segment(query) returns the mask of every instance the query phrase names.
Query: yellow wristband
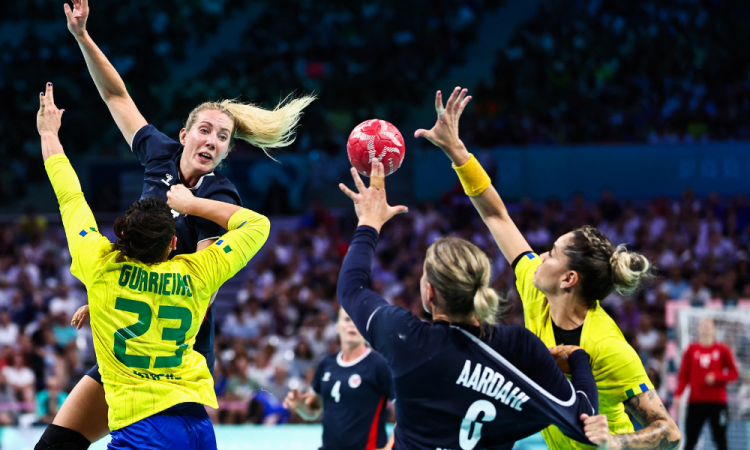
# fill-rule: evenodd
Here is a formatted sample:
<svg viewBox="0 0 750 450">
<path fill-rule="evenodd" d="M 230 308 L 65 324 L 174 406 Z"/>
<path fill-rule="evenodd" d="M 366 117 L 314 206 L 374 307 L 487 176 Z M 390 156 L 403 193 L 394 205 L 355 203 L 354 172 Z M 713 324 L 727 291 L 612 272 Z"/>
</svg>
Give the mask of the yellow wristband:
<svg viewBox="0 0 750 450">
<path fill-rule="evenodd" d="M 491 184 L 491 179 L 472 153 L 468 162 L 461 166 L 452 165 L 457 174 L 466 194 L 469 196 L 477 196 L 486 190 Z"/>
</svg>

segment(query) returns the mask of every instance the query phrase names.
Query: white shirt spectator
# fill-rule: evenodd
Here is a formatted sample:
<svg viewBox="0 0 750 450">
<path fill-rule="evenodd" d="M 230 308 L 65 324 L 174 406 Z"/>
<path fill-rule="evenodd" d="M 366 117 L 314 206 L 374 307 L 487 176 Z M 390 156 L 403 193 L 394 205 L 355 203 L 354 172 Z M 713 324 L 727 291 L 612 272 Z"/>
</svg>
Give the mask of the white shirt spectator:
<svg viewBox="0 0 750 450">
<path fill-rule="evenodd" d="M 10 322 L 5 325 L 0 325 L 0 346 L 8 346 L 15 345 L 18 339 L 19 331 L 18 325 L 12 322 Z"/>
<path fill-rule="evenodd" d="M 34 373 L 30 368 L 23 366 L 19 368 L 12 366 L 5 366 L 2 370 L 3 375 L 10 386 L 14 388 L 22 388 L 34 384 L 36 380 Z"/>
</svg>

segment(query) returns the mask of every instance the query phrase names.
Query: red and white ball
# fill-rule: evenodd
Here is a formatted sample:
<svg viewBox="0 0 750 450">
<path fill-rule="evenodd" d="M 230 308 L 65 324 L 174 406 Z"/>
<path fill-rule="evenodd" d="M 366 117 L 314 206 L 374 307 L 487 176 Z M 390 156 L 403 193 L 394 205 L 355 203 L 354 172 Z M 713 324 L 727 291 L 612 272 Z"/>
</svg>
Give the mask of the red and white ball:
<svg viewBox="0 0 750 450">
<path fill-rule="evenodd" d="M 386 120 L 372 119 L 363 122 L 354 128 L 349 137 L 347 144 L 348 157 L 353 167 L 361 174 L 369 177 L 373 160 L 377 159 L 383 163 L 386 176 L 392 174 L 401 166 L 405 153 L 404 139 L 398 129 Z"/>
</svg>

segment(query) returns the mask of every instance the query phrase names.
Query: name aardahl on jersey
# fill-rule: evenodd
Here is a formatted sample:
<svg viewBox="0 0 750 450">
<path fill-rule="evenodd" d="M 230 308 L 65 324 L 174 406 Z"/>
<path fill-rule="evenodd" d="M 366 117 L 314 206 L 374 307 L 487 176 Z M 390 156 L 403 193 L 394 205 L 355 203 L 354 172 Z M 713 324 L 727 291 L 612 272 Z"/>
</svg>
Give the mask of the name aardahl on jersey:
<svg viewBox="0 0 750 450">
<path fill-rule="evenodd" d="M 519 387 L 514 387 L 512 381 L 506 381 L 503 375 L 488 367 L 482 368 L 482 364 L 476 363 L 472 371 L 473 364 L 470 360 L 466 360 L 464 367 L 456 383 L 498 400 L 516 410 L 521 411 L 524 403 L 530 399 L 528 395 L 521 391 Z"/>
</svg>

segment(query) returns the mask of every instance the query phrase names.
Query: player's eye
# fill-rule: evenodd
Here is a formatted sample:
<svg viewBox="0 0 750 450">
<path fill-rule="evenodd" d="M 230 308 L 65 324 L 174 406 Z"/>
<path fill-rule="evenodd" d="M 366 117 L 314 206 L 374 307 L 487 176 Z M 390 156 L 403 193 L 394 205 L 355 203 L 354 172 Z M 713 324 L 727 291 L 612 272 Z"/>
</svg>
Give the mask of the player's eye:
<svg viewBox="0 0 750 450">
<path fill-rule="evenodd" d="M 227 141 L 228 137 L 225 135 L 221 135 L 220 138 L 223 141 Z"/>
<path fill-rule="evenodd" d="M 209 131 L 205 128 L 201 128 L 200 130 L 203 134 L 207 134 L 208 132 Z"/>
</svg>

